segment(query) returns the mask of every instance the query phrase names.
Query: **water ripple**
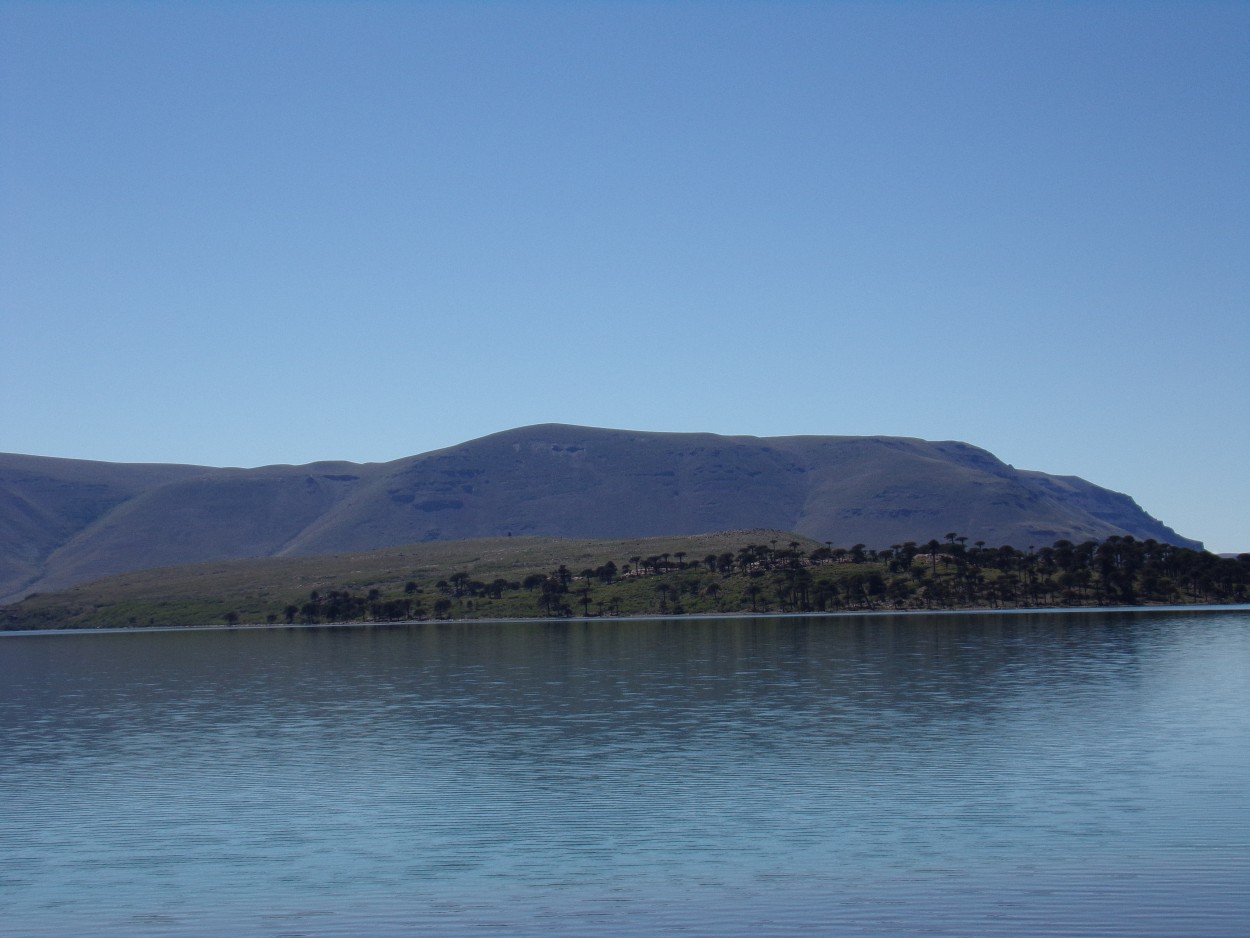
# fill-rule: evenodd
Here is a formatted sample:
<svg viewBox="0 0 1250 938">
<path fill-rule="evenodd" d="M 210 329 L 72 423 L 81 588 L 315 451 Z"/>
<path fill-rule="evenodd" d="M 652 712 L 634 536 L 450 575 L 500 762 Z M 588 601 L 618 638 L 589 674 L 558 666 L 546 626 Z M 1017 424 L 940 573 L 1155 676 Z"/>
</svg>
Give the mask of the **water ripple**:
<svg viewBox="0 0 1250 938">
<path fill-rule="evenodd" d="M 214 935 L 605 934 L 1234 935 L 1248 931 L 1250 903 L 1250 615 L 1229 613 L 773 619 L 6 637 L 0 641 L 0 920 L 22 935 Z"/>
</svg>

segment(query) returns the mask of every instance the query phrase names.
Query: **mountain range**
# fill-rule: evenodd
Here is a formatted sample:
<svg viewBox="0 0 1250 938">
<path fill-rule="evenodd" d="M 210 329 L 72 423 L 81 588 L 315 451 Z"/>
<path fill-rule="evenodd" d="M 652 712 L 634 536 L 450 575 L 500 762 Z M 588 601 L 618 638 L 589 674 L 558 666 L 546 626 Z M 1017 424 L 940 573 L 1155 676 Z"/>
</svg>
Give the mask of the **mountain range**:
<svg viewBox="0 0 1250 938">
<path fill-rule="evenodd" d="M 245 469 L 176 465 L 107 463 L 0 453 L 0 603 L 126 571 L 212 560 L 344 553 L 424 541 L 534 535 L 579 538 L 627 538 L 761 528 L 788 530 L 839 546 L 880 547 L 956 534 L 994 546 L 1024 547 L 1127 535 L 1201 549 L 1202 543 L 1184 538 L 1142 510 L 1131 498 L 1074 477 L 1017 469 L 968 443 L 879 436 L 759 437 L 615 430 L 550 424 L 510 430 L 437 451 L 383 463 L 324 462 Z"/>
</svg>

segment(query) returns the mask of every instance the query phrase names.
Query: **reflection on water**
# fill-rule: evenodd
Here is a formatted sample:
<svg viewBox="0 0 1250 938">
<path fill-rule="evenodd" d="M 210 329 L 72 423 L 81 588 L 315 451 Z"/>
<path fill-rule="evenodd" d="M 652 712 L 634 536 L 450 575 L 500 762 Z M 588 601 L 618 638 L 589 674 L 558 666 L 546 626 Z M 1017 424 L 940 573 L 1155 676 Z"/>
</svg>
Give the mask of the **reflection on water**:
<svg viewBox="0 0 1250 938">
<path fill-rule="evenodd" d="M 1250 925 L 1250 617 L 1246 611 L 631 621 L 3 637 L 0 644 L 0 917 L 22 934 L 413 934 L 501 929 L 510 934 L 789 934 L 1242 934 Z"/>
</svg>

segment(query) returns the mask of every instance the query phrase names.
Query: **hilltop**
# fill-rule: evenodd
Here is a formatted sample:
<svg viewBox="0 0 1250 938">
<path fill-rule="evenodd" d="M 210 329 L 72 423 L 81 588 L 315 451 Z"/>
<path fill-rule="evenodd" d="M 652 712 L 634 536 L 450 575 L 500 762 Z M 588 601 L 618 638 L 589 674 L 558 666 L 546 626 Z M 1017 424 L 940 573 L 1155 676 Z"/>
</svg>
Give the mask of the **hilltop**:
<svg viewBox="0 0 1250 938">
<path fill-rule="evenodd" d="M 606 539 L 691 535 L 728 530 L 775 529 L 826 542 L 877 548 L 959 532 L 974 541 L 1017 547 L 1124 536 L 1201 548 L 1144 512 L 1132 499 L 1077 478 L 1017 469 L 969 443 L 892 437 L 812 436 L 760 438 L 543 425 L 501 432 L 449 448 L 385 463 L 328 462 L 249 469 L 105 463 L 0 454 L 0 601 L 63 588 L 111 574 L 206 561 L 343 554 L 413 543 L 513 536 Z"/>
</svg>

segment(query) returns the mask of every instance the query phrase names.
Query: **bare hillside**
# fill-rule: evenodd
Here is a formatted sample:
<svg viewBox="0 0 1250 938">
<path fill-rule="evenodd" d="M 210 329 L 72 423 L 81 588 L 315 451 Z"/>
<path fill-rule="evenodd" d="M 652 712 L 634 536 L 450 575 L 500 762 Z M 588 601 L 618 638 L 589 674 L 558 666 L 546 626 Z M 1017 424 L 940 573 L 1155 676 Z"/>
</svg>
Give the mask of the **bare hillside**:
<svg viewBox="0 0 1250 938">
<path fill-rule="evenodd" d="M 208 560 L 342 553 L 416 542 L 520 535 L 580 538 L 628 538 L 761 528 L 788 530 L 838 545 L 879 547 L 959 533 L 973 541 L 1018 546 L 1123 535 L 1200 547 L 1148 515 L 1130 498 L 1078 479 L 1016 469 L 966 443 L 885 437 L 734 437 L 545 425 L 506 431 L 460 445 L 383 464 L 322 463 L 249 469 L 126 465 L 0 455 L 0 596 L 10 601 L 31 592 L 60 588 L 108 574 Z"/>
</svg>

